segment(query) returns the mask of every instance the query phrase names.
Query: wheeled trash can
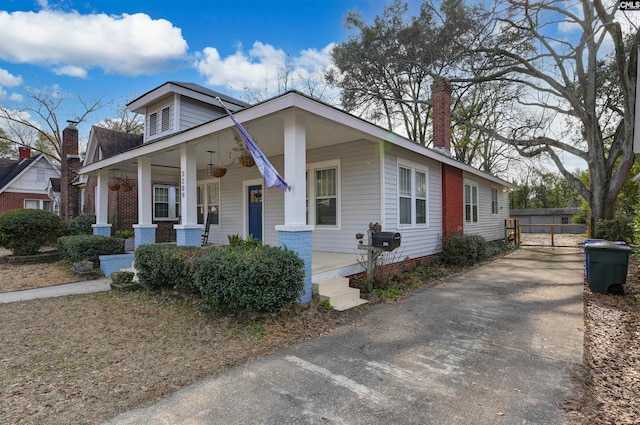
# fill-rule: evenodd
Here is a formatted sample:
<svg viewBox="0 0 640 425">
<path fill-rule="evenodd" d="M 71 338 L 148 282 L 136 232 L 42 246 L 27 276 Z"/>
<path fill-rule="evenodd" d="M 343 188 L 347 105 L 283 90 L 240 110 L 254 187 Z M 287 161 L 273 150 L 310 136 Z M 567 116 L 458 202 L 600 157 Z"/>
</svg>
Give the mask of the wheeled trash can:
<svg viewBox="0 0 640 425">
<path fill-rule="evenodd" d="M 622 245 L 618 242 L 602 241 L 590 243 L 585 245 L 585 252 L 587 256 L 587 279 L 591 290 L 595 292 L 604 293 L 612 293 L 619 294 L 623 293 L 623 286 L 626 282 L 628 267 L 628 257 L 634 250 L 626 245 Z"/>
</svg>

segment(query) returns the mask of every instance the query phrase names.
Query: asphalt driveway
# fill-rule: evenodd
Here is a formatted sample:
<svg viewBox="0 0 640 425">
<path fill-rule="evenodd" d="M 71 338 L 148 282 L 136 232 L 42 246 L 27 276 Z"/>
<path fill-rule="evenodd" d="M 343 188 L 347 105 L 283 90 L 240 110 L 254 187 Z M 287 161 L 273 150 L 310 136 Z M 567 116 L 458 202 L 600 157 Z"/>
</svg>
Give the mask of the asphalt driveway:
<svg viewBox="0 0 640 425">
<path fill-rule="evenodd" d="M 572 366 L 583 363 L 583 287 L 584 257 L 580 250 L 572 248 L 526 248 L 496 261 L 447 279 L 446 283 L 421 291 L 402 303 L 375 306 L 358 320 L 327 337 L 312 340 L 187 387 L 153 406 L 125 413 L 108 424 L 176 424 L 192 425 L 217 424 L 564 424 L 561 402 L 576 391 L 571 375 Z"/>
</svg>

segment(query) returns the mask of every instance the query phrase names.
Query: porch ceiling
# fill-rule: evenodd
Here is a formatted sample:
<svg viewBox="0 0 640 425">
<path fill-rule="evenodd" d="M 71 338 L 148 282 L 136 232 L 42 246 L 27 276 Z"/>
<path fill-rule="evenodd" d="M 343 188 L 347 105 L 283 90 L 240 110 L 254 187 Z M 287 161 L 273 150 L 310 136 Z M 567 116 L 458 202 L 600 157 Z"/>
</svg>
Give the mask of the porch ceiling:
<svg viewBox="0 0 640 425">
<path fill-rule="evenodd" d="M 307 112 L 302 114 L 306 119 L 306 142 L 308 150 L 339 144 L 353 140 L 371 138 L 371 136 L 347 126 Z M 284 154 L 284 117 L 289 111 L 285 110 L 247 122 L 242 123 L 266 156 L 271 157 Z M 214 164 L 229 165 L 235 157 L 232 151 L 236 144 L 232 130 L 228 128 L 192 140 L 187 143 L 196 144 L 197 169 L 202 170 L 206 168 L 212 158 Z M 169 174 L 178 173 L 180 164 L 180 149 L 177 145 L 169 149 L 148 155 L 151 159 L 152 167 L 163 169 L 163 173 Z M 132 157 L 126 161 L 116 164 L 109 169 L 123 172 L 135 172 L 136 157 Z"/>
</svg>

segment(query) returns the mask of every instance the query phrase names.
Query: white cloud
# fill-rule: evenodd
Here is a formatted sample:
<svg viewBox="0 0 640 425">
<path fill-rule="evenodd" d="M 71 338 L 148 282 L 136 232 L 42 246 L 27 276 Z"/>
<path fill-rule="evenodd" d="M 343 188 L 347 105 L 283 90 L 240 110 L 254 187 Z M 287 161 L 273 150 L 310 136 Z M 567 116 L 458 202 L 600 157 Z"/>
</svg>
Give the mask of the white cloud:
<svg viewBox="0 0 640 425">
<path fill-rule="evenodd" d="M 17 102 L 22 102 L 23 100 L 23 96 L 17 93 L 13 93 L 9 96 L 9 100 Z"/>
<path fill-rule="evenodd" d="M 15 76 L 10 73 L 4 69 L 0 68 L 0 87 L 13 87 L 18 86 L 22 84 L 22 78 L 19 76 Z"/>
<path fill-rule="evenodd" d="M 60 67 L 53 69 L 53 72 L 58 75 L 64 75 L 81 78 L 87 78 L 87 71 L 83 68 L 78 67 L 76 66 L 68 65 Z"/>
<path fill-rule="evenodd" d="M 101 68 L 106 72 L 133 75 L 149 74 L 170 66 L 173 62 L 185 60 L 188 48 L 180 29 L 173 26 L 171 22 L 163 19 L 155 20 L 143 13 L 115 15 L 98 14 L 82 15 L 76 12 L 66 12 L 47 10 L 36 12 L 0 12 L 0 59 L 14 62 L 53 66 L 67 75 L 82 76 L 81 71 L 96 67 Z"/>
<path fill-rule="evenodd" d="M 240 45 L 235 53 L 224 58 L 221 57 L 217 49 L 213 47 L 207 47 L 198 56 L 195 65 L 199 72 L 206 77 L 207 84 L 233 90 L 240 90 L 247 89 L 252 90 L 267 91 L 275 94 L 279 90 L 283 77 L 287 76 L 288 88 L 295 88 L 300 79 L 319 77 L 331 64 L 331 50 L 335 47 L 333 43 L 320 50 L 314 49 L 308 49 L 301 51 L 297 57 L 288 56 L 283 50 L 277 49 L 271 45 L 256 41 L 247 54 Z"/>
</svg>

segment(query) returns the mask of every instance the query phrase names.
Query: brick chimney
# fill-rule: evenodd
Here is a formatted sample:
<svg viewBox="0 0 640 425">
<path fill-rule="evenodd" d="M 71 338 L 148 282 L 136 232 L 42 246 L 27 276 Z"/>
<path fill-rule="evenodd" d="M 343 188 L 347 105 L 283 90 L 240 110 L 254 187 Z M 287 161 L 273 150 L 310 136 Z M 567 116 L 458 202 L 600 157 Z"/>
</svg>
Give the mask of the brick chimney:
<svg viewBox="0 0 640 425">
<path fill-rule="evenodd" d="M 440 77 L 435 79 L 432 85 L 433 123 L 433 148 L 450 156 L 451 144 L 451 98 L 452 88 L 449 82 L 445 79 Z"/>
<path fill-rule="evenodd" d="M 31 149 L 28 147 L 20 147 L 18 148 L 19 154 L 19 163 L 26 159 L 30 159 L 31 155 Z"/>
<path fill-rule="evenodd" d="M 80 202 L 79 197 L 79 188 L 73 184 L 78 176 L 77 171 L 80 166 L 80 157 L 78 153 L 78 130 L 74 121 L 68 121 L 68 126 L 63 130 L 62 137 L 61 180 L 60 178 L 61 194 L 60 217 L 64 220 L 68 220 L 78 215 Z"/>
</svg>

